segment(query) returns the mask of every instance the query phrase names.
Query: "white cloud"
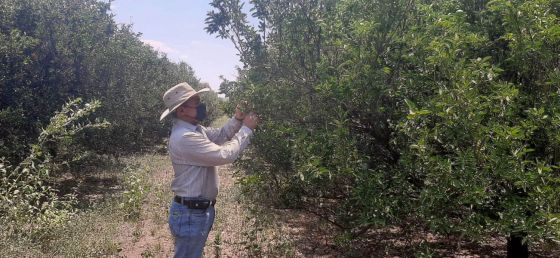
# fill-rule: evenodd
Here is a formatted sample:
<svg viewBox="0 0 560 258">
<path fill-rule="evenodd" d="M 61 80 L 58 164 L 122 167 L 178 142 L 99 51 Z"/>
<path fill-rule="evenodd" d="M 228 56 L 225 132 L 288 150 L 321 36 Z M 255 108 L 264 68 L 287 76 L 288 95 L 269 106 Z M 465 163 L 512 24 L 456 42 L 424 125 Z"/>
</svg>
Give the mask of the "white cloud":
<svg viewBox="0 0 560 258">
<path fill-rule="evenodd" d="M 141 39 L 142 42 L 153 47 L 157 51 L 166 53 L 170 55 L 171 54 L 175 54 L 180 52 L 178 50 L 171 47 L 165 43 L 160 41 L 147 39 Z"/>
</svg>

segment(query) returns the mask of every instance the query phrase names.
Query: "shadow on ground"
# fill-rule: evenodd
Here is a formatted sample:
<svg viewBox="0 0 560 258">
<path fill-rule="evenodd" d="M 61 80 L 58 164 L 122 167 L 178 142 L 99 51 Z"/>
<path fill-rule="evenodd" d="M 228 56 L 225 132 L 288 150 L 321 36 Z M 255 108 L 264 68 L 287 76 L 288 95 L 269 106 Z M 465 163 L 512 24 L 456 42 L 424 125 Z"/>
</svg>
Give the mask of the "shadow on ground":
<svg viewBox="0 0 560 258">
<path fill-rule="evenodd" d="M 57 187 L 60 195 L 74 194 L 78 201 L 77 209 L 87 209 L 93 205 L 113 196 L 123 191 L 122 181 L 124 173 L 122 172 L 127 168 L 124 162 L 112 159 L 104 158 L 96 161 L 95 165 L 85 166 L 78 171 L 72 170 L 63 173 L 56 181 Z"/>
<path fill-rule="evenodd" d="M 296 253 L 305 257 L 416 257 L 420 256 L 439 257 L 506 257 L 506 239 L 502 237 L 492 237 L 479 241 L 470 241 L 454 236 L 440 236 L 432 234 L 420 228 L 411 228 L 405 229 L 397 227 L 388 227 L 369 230 L 357 240 L 345 240 L 338 228 L 314 215 L 301 210 L 284 210 L 270 209 L 277 224 L 284 225 L 282 231 L 288 234 Z M 533 247 L 530 257 L 560 257 L 560 248 L 548 246 L 542 243 Z"/>
</svg>

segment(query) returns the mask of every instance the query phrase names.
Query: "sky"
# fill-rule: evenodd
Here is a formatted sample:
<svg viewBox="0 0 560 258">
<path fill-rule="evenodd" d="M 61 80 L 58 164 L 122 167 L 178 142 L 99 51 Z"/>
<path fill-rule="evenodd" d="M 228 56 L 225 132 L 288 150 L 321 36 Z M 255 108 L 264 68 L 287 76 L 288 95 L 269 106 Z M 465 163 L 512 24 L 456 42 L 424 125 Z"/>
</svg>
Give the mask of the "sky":
<svg viewBox="0 0 560 258">
<path fill-rule="evenodd" d="M 222 75 L 230 80 L 234 80 L 237 74 L 235 66 L 241 66 L 237 52 L 232 43 L 227 39 L 220 39 L 204 31 L 206 14 L 213 8 L 209 5 L 210 0 L 114 0 L 111 5 L 111 9 L 117 23 L 132 24 L 134 31 L 142 33 L 141 40 L 145 43 L 150 45 L 160 52 L 165 52 L 170 60 L 175 62 L 184 61 L 192 67 L 200 81 L 209 83 L 213 90 L 218 91 L 220 82 L 219 76 Z"/>
</svg>

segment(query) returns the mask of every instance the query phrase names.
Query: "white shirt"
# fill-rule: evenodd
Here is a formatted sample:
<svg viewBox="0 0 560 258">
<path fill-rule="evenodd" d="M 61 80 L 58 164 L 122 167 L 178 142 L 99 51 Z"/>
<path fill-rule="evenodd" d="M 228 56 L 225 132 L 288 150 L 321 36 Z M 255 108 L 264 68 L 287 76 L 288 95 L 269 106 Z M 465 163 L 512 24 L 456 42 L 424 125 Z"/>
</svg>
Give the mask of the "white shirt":
<svg viewBox="0 0 560 258">
<path fill-rule="evenodd" d="M 194 125 L 179 119 L 174 119 L 174 123 L 170 137 L 168 148 L 174 171 L 174 178 L 171 185 L 172 190 L 176 195 L 184 197 L 200 197 L 211 200 L 215 199 L 217 195 L 219 186 L 219 178 L 215 166 L 231 163 L 237 159 L 241 152 L 249 144 L 249 139 L 253 132 L 250 128 L 243 126 L 241 122 L 232 117 L 222 128 L 208 128 L 198 125 Z"/>
</svg>

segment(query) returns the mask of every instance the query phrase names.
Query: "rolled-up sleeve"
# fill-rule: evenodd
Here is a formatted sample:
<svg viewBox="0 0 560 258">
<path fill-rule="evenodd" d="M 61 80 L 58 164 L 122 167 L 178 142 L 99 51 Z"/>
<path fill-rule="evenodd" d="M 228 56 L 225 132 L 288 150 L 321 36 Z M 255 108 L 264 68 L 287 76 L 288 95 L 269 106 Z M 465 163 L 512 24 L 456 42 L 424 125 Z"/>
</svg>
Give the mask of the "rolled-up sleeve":
<svg viewBox="0 0 560 258">
<path fill-rule="evenodd" d="M 249 139 L 253 132 L 249 127 L 242 126 L 236 134 L 229 140 L 220 145 L 212 141 L 199 132 L 187 132 L 177 141 L 170 145 L 170 152 L 174 162 L 196 166 L 217 166 L 231 163 L 237 159 L 243 149 L 245 149 L 249 143 Z"/>
</svg>

